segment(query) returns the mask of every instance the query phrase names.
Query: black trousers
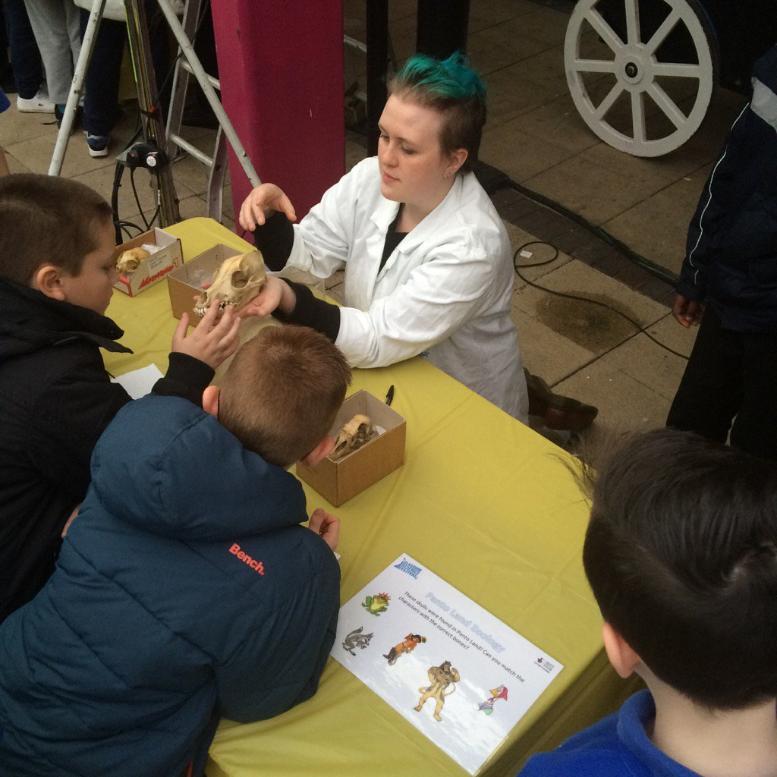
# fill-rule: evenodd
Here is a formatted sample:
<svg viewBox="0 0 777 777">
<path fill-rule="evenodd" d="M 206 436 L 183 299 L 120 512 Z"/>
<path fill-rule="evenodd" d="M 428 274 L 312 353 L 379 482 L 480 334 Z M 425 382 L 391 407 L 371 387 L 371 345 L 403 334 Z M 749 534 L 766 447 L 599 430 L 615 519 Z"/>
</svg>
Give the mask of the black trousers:
<svg viewBox="0 0 777 777">
<path fill-rule="evenodd" d="M 716 313 L 708 307 L 704 314 L 693 350 L 668 416 L 667 426 L 696 432 L 707 438 L 724 443 L 730 435 L 731 445 L 759 457 L 777 460 L 777 333 L 743 333 L 724 329 Z"/>
</svg>

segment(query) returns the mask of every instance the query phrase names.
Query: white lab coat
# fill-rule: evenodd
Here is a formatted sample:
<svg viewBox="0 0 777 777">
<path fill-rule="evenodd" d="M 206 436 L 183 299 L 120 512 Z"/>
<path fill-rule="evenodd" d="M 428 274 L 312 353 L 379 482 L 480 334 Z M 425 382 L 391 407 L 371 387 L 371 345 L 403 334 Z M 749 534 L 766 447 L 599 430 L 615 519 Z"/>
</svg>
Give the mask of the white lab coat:
<svg viewBox="0 0 777 777">
<path fill-rule="evenodd" d="M 287 264 L 324 279 L 345 266 L 345 304 L 340 313 L 340 328 L 336 343 L 354 367 L 376 367 L 388 365 L 421 354 L 444 371 L 523 422 L 527 420 L 528 400 L 515 327 L 510 316 L 514 281 L 510 244 L 504 225 L 489 198 L 472 173 L 459 174 L 444 200 L 402 240 L 378 273 L 387 230 L 396 217 L 400 205 L 381 196 L 378 162 L 374 157 L 362 161 L 325 193 L 322 199 L 295 228 L 294 244 Z"/>
</svg>

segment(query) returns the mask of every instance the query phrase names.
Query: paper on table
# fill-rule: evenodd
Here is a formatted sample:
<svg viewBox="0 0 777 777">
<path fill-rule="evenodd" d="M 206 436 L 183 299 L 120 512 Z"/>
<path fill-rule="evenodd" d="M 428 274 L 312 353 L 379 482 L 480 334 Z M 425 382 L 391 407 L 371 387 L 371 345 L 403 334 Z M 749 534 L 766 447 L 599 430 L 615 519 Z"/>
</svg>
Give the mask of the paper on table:
<svg viewBox="0 0 777 777">
<path fill-rule="evenodd" d="M 113 382 L 118 383 L 123 386 L 129 395 L 134 399 L 138 399 L 150 393 L 153 386 L 162 375 L 161 371 L 153 364 L 147 366 L 124 374 L 116 378 L 112 378 Z"/>
<path fill-rule="evenodd" d="M 331 655 L 470 773 L 475 774 L 564 666 L 409 556 L 403 554 L 343 606 Z"/>
</svg>

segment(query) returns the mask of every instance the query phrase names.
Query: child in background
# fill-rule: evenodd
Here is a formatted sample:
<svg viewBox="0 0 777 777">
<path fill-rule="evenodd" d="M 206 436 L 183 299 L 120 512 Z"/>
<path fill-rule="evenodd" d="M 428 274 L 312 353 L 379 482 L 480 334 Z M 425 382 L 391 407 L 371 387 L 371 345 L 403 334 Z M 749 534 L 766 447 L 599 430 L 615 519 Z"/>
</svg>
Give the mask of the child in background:
<svg viewBox="0 0 777 777">
<path fill-rule="evenodd" d="M 110 775 L 116 777 L 202 775 L 210 742 L 220 716 L 243 722 L 275 716 L 314 694 L 334 638 L 339 604 L 339 568 L 333 553 L 338 534 L 338 521 L 319 510 L 311 517 L 311 531 L 298 525 L 307 519 L 302 484 L 283 469 L 301 457 L 312 466 L 330 453 L 336 441 L 328 434 L 351 377 L 342 354 L 323 335 L 301 327 L 268 327 L 239 349 L 219 388 L 210 385 L 203 393 L 202 409 L 180 398 L 148 396 L 122 409 L 97 444 L 92 461 L 92 485 L 65 539 L 55 573 L 39 595 L 0 625 L 0 764 L 14 776 Z"/>
<path fill-rule="evenodd" d="M 76 181 L 41 175 L 24 174 L 0 178 L 0 432 L 0 620 L 34 596 L 52 572 L 65 522 L 85 496 L 89 480 L 89 462 L 95 443 L 115 414 L 131 398 L 121 386 L 110 381 L 99 348 L 127 353 L 128 349 L 114 342 L 124 334 L 105 314 L 116 277 L 113 255 L 115 247 L 111 208 L 97 193 Z M 181 395 L 198 403 L 216 368 L 237 347 L 237 322 L 230 310 L 214 328 L 215 308 L 188 337 L 184 319 L 174 334 L 168 374 L 153 387 L 156 393 Z"/>
<path fill-rule="evenodd" d="M 620 711 L 575 736 L 553 752 L 532 757 L 520 774 L 524 777 L 775 777 L 777 773 L 777 652 L 777 468 L 772 464 L 680 431 L 662 430 L 635 437 L 604 467 L 595 486 L 591 517 L 584 545 L 584 568 L 604 618 L 603 641 L 610 663 L 623 678 L 637 672 L 649 688 L 629 698 Z"/>
</svg>

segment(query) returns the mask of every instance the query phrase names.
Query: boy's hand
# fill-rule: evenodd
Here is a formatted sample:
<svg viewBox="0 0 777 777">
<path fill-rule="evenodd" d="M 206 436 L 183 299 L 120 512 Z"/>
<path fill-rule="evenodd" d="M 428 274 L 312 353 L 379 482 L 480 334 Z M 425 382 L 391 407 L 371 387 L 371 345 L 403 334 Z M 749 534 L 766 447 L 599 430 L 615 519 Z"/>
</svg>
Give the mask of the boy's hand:
<svg viewBox="0 0 777 777">
<path fill-rule="evenodd" d="M 244 306 L 239 313 L 240 317 L 251 316 L 265 317 L 280 309 L 282 313 L 290 314 L 296 306 L 296 296 L 292 288 L 281 278 L 269 275 L 259 294 Z"/>
<path fill-rule="evenodd" d="M 187 334 L 189 321 L 188 314 L 183 314 L 174 334 L 172 344 L 172 351 L 183 353 L 200 360 L 215 370 L 236 350 L 239 343 L 238 330 L 240 321 L 232 306 L 227 306 L 218 322 L 219 306 L 217 301 L 208 307 L 205 314 L 191 333 Z"/>
<path fill-rule="evenodd" d="M 252 190 L 241 205 L 238 221 L 242 228 L 253 232 L 259 225 L 263 225 L 268 214 L 274 211 L 284 213 L 289 221 L 296 221 L 296 216 L 294 208 L 288 197 L 276 184 L 264 183 Z"/>
<path fill-rule="evenodd" d="M 328 513 L 321 508 L 317 508 L 310 516 L 308 528 L 316 533 L 323 539 L 333 552 L 336 550 L 339 541 L 340 527 L 340 520 L 336 517 Z"/>
<path fill-rule="evenodd" d="M 672 309 L 672 313 L 674 317 L 680 324 L 686 328 L 699 323 L 704 310 L 704 305 L 696 300 L 692 300 L 678 293 L 675 297 Z"/>
</svg>

